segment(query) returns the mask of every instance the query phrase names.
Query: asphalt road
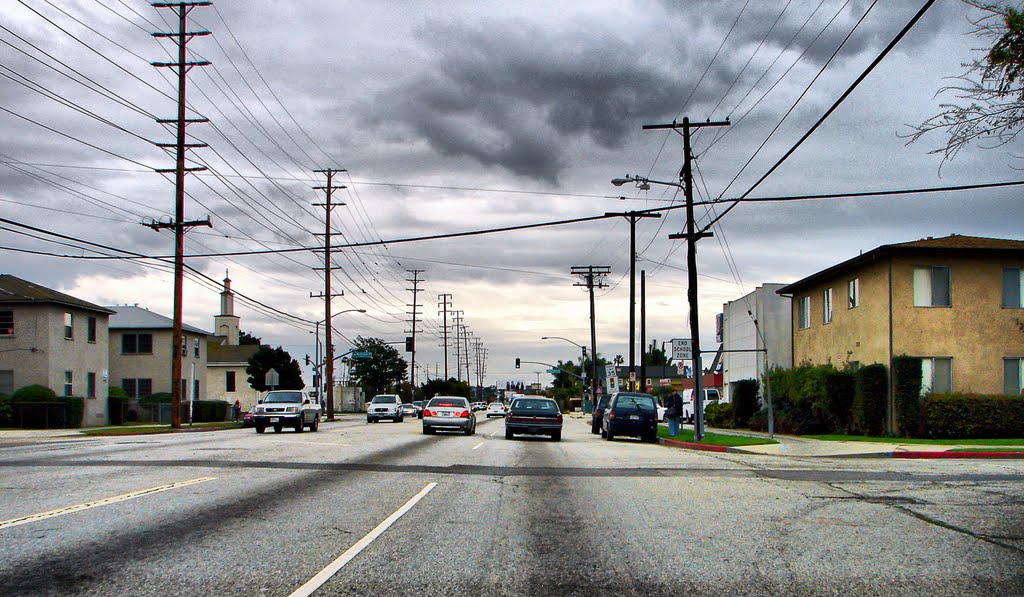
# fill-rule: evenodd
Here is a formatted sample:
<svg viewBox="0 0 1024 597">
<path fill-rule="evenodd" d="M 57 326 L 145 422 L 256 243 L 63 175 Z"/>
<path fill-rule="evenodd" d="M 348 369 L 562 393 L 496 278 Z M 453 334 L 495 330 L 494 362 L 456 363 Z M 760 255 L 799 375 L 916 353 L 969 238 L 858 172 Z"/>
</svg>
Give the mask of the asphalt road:
<svg viewBox="0 0 1024 597">
<path fill-rule="evenodd" d="M 582 420 L 568 418 L 561 443 L 542 438 L 504 439 L 501 419 L 484 420 L 481 412 L 476 436 L 421 434 L 418 420 L 368 425 L 359 419 L 322 425 L 320 433 L 258 434 L 245 430 L 170 435 L 0 442 L 0 595 L 289 595 L 315 578 L 316 595 L 459 595 L 898 594 L 903 595 L 1024 594 L 1024 461 L 908 461 L 877 459 L 801 459 L 692 452 L 624 439 L 609 443 L 592 434 Z"/>
</svg>

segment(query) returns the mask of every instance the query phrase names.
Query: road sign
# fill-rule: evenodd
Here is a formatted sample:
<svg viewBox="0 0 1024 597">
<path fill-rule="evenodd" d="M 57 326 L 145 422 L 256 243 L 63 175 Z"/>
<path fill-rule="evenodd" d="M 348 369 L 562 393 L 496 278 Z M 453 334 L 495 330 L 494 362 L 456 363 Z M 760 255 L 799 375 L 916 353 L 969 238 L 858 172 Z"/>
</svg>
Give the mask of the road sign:
<svg viewBox="0 0 1024 597">
<path fill-rule="evenodd" d="M 278 372 L 272 368 L 266 372 L 265 377 L 265 385 L 273 388 L 280 385 L 279 376 Z"/>
<path fill-rule="evenodd" d="M 691 339 L 672 339 L 673 360 L 692 360 L 692 343 Z"/>
<path fill-rule="evenodd" d="M 629 376 L 629 381 L 631 382 L 635 382 L 636 380 L 636 372 L 634 371 L 630 371 Z"/>
<path fill-rule="evenodd" d="M 368 351 L 361 351 L 357 352 L 353 352 L 350 356 L 354 359 L 368 359 L 372 357 L 372 354 Z"/>
<path fill-rule="evenodd" d="M 662 386 L 670 386 L 671 384 L 671 379 L 667 378 L 661 378 L 663 379 L 659 379 L 659 385 Z"/>
<path fill-rule="evenodd" d="M 547 373 L 554 375 L 558 375 L 562 372 L 560 371 L 562 370 L 553 368 L 547 370 Z"/>
</svg>

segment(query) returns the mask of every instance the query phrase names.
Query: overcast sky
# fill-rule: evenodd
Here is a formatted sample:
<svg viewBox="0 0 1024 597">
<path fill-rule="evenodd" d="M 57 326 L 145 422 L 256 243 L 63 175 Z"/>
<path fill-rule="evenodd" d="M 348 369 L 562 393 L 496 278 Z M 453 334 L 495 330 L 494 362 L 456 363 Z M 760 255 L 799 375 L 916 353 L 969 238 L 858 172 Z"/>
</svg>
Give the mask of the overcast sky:
<svg viewBox="0 0 1024 597">
<path fill-rule="evenodd" d="M 613 188 L 609 179 L 631 174 L 678 181 L 683 146 L 677 133 L 641 131 L 642 124 L 730 119 L 732 126 L 694 133 L 698 199 L 735 197 L 747 191 L 833 103 L 920 8 L 924 0 L 878 2 L 815 83 L 810 83 L 871 5 L 867 1 L 717 2 L 354 2 L 223 0 L 191 12 L 189 30 L 208 29 L 212 36 L 192 38 L 190 59 L 211 61 L 188 77 L 189 116 L 211 120 L 189 126 L 190 141 L 209 143 L 189 156 L 210 169 L 187 179 L 186 219 L 212 218 L 213 228 L 194 228 L 186 238 L 188 255 L 316 247 L 323 239 L 322 177 L 315 169 L 345 168 L 333 218 L 334 244 L 384 240 L 545 222 L 681 203 L 673 187 Z M 0 230 L 0 270 L 102 305 L 135 304 L 171 316 L 173 275 L 151 261 L 89 260 L 30 254 L 16 249 L 82 257 L 82 240 L 150 256 L 173 255 L 173 235 L 140 224 L 169 219 L 174 212 L 174 179 L 152 172 L 175 164 L 154 142 L 172 142 L 175 134 L 153 120 L 176 116 L 174 74 L 149 62 L 174 60 L 174 44 L 149 33 L 177 29 L 173 14 L 137 0 L 13 0 L 4 7 L 0 91 L 0 217 L 71 237 L 62 240 L 7 223 Z M 472 333 L 489 349 L 487 383 L 537 380 L 538 365 L 514 370 L 513 358 L 547 362 L 578 357 L 578 348 L 541 336 L 560 336 L 589 345 L 588 297 L 568 271 L 575 265 L 609 265 L 612 273 L 597 298 L 598 352 L 628 356 L 629 225 L 621 218 L 514 232 L 343 250 L 334 257 L 335 310 L 367 309 L 337 316 L 339 353 L 358 335 L 402 341 L 412 298 L 406 270 L 423 269 L 417 362 L 443 374 L 438 294 L 449 293 Z M 952 97 L 935 95 L 983 43 L 968 34 L 975 10 L 957 0 L 940 0 L 848 99 L 751 197 L 944 186 L 1020 179 L 1020 147 L 967 148 L 951 163 L 928 153 L 945 142 L 938 134 L 908 146 L 903 136 Z M 1024 214 L 1019 188 L 995 191 L 740 205 L 698 247 L 700 318 L 704 348 L 713 348 L 715 313 L 762 283 L 794 281 L 879 245 L 954 234 L 1020 239 Z M 323 320 L 321 254 L 303 251 L 274 255 L 195 257 L 188 263 L 217 284 L 194 277 L 185 282 L 185 322 L 210 331 L 219 308 L 219 284 L 227 269 L 235 291 L 295 318 L 238 300 L 242 328 L 299 357 L 313 353 L 312 321 Z M 688 337 L 685 248 L 667 237 L 685 227 L 682 209 L 637 224 L 638 271 L 647 270 L 648 339 Z"/>
</svg>

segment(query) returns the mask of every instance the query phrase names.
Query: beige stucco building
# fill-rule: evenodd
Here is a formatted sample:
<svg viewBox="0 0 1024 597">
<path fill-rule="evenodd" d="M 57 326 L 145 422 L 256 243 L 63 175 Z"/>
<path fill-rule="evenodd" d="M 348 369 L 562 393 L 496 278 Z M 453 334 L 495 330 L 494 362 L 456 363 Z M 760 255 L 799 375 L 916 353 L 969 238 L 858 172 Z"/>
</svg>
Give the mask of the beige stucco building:
<svg viewBox="0 0 1024 597">
<path fill-rule="evenodd" d="M 893 357 L 905 354 L 923 358 L 923 392 L 1021 393 L 1024 376 L 1024 241 L 953 235 L 879 247 L 777 290 L 780 294 L 792 297 L 793 363 L 833 364 L 839 367 L 881 363 L 889 367 Z"/>
<path fill-rule="evenodd" d="M 4 273 L 0 278 L 0 393 L 11 395 L 14 390 L 35 383 L 48 387 L 61 396 L 78 396 L 84 398 L 83 426 L 105 425 L 108 421 L 107 403 L 109 362 L 108 339 L 108 318 L 113 311 Z"/>
<path fill-rule="evenodd" d="M 256 404 L 260 394 L 248 384 L 246 369 L 249 359 L 260 347 L 256 344 L 240 345 L 240 318 L 234 314 L 234 294 L 230 286 L 230 279 L 226 276 L 221 294 L 221 306 L 220 313 L 214 317 L 214 328 L 217 334 L 208 338 L 208 358 L 206 376 L 206 384 L 209 400 L 223 400 L 231 404 L 238 400 L 243 412 Z"/>
<path fill-rule="evenodd" d="M 111 382 L 123 388 L 131 398 L 137 398 L 154 393 L 171 391 L 171 376 L 173 340 L 173 320 L 140 307 L 127 305 L 108 307 L 115 312 L 110 318 L 110 335 L 109 354 Z M 186 324 L 182 324 L 183 333 L 182 352 L 182 400 L 206 400 L 207 338 L 210 333 Z"/>
</svg>

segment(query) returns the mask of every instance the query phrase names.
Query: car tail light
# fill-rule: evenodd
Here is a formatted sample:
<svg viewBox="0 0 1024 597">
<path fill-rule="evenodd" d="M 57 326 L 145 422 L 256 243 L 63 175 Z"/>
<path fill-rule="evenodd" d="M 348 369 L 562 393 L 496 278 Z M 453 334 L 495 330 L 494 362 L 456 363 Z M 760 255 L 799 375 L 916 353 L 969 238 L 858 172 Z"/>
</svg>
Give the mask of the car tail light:
<svg viewBox="0 0 1024 597">
<path fill-rule="evenodd" d="M 470 411 L 466 410 L 468 411 L 461 411 L 458 416 L 461 418 L 469 418 L 470 416 Z"/>
<path fill-rule="evenodd" d="M 425 409 L 423 413 L 424 417 L 431 417 L 435 416 L 435 412 L 428 409 Z"/>
<path fill-rule="evenodd" d="M 607 414 L 607 415 L 610 420 L 615 418 L 615 415 L 614 410 L 609 410 Z"/>
<path fill-rule="evenodd" d="M 560 412 L 557 416 L 557 421 L 561 424 L 563 421 L 563 416 Z"/>
</svg>

